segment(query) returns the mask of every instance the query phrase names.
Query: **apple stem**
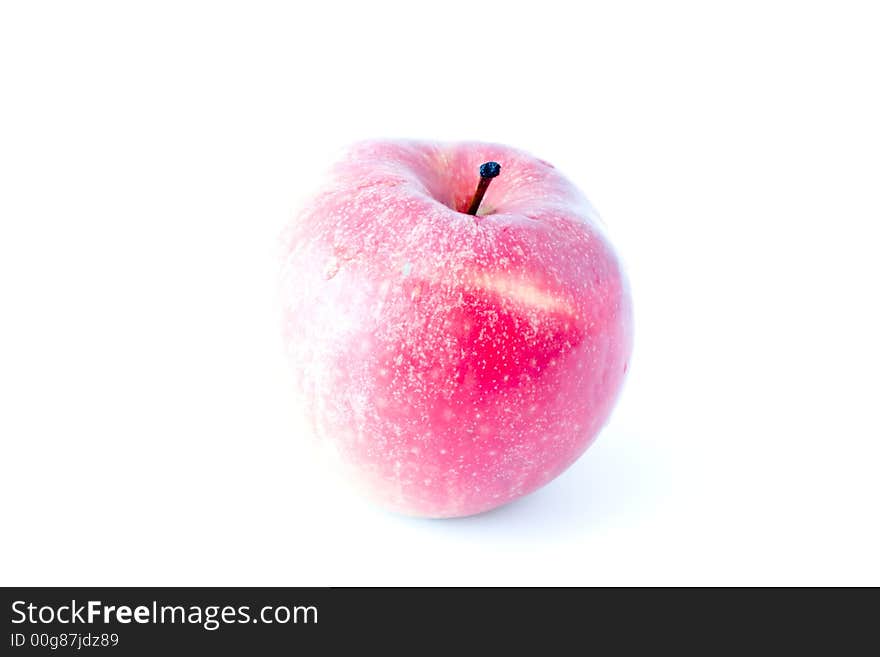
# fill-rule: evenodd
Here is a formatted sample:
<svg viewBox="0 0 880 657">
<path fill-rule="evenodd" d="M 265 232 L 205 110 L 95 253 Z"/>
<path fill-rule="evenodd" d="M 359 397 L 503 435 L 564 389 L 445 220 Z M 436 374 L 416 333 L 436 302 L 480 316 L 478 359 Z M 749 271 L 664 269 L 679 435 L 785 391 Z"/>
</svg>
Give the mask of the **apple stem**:
<svg viewBox="0 0 880 657">
<path fill-rule="evenodd" d="M 501 167 L 499 163 L 492 161 L 481 164 L 479 171 L 480 175 L 480 180 L 477 187 L 467 212 L 470 215 L 476 215 L 482 200 L 493 178 L 497 177 L 500 173 Z"/>
</svg>

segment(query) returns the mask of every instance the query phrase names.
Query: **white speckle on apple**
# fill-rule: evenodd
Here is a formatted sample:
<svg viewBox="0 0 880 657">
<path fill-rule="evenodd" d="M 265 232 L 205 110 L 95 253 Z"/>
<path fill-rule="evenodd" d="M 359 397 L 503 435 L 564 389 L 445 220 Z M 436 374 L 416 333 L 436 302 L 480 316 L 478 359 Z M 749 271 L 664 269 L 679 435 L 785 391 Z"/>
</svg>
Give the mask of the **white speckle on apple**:
<svg viewBox="0 0 880 657">
<path fill-rule="evenodd" d="M 338 272 L 340 268 L 340 263 L 337 257 L 331 257 L 327 262 L 324 267 L 323 273 L 326 280 L 332 279 Z"/>
</svg>

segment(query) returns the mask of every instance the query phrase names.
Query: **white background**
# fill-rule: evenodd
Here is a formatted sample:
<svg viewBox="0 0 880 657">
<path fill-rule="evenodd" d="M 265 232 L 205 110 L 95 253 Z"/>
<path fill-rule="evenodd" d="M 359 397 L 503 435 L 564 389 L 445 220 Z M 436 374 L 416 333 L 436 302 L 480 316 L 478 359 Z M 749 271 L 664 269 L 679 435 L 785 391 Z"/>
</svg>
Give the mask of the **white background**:
<svg viewBox="0 0 880 657">
<path fill-rule="evenodd" d="M 0 583 L 8 585 L 647 584 L 880 584 L 878 378 L 880 190 L 880 23 L 870 2 L 606 3 L 447 1 L 434 3 L 6 2 L 0 10 L 0 536 Z M 525 499 L 483 516 L 443 522 L 400 518 L 372 508 L 324 473 L 304 450 L 275 310 L 276 236 L 325 166 L 349 140 L 382 136 L 501 141 L 549 159 L 585 190 L 604 218 L 631 276 L 636 314 L 636 350 L 624 396 L 597 444 L 561 478 Z"/>
</svg>

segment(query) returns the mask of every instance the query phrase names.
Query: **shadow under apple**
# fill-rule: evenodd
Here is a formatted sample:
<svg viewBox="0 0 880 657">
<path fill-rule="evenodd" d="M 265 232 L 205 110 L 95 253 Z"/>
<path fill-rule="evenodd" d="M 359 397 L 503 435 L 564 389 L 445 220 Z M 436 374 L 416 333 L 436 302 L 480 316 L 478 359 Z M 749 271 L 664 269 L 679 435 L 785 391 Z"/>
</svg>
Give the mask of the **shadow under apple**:
<svg viewBox="0 0 880 657">
<path fill-rule="evenodd" d="M 545 537 L 555 541 L 561 536 L 590 534 L 605 528 L 634 523 L 652 513 L 662 501 L 663 491 L 667 489 L 670 470 L 658 450 L 650 442 L 633 435 L 617 435 L 605 432 L 591 448 L 563 474 L 539 490 L 502 507 L 477 515 L 460 518 L 433 520 L 405 518 L 406 522 L 420 524 L 424 530 L 462 537 L 485 537 L 487 533 L 497 538 L 504 537 L 541 542 Z"/>
</svg>

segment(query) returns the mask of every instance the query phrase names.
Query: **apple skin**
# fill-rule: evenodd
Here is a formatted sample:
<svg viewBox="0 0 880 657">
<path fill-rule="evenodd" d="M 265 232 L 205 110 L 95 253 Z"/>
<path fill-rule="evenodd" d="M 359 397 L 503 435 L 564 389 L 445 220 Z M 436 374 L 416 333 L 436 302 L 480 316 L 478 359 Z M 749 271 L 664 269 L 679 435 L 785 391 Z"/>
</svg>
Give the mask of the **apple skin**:
<svg viewBox="0 0 880 657">
<path fill-rule="evenodd" d="M 497 144 L 373 141 L 356 144 L 331 171 L 326 185 L 300 212 L 284 235 L 281 292 L 284 338 L 304 408 L 319 440 L 333 447 L 349 478 L 383 507 L 405 514 L 438 518 L 471 515 L 497 507 L 537 489 L 559 475 L 586 450 L 610 415 L 626 373 L 632 345 L 632 312 L 628 285 L 616 256 L 600 228 L 597 215 L 583 194 L 547 163 L 518 150 Z M 491 159 L 501 164 L 501 174 L 492 182 L 476 217 L 464 214 L 478 181 L 479 165 Z"/>
</svg>

